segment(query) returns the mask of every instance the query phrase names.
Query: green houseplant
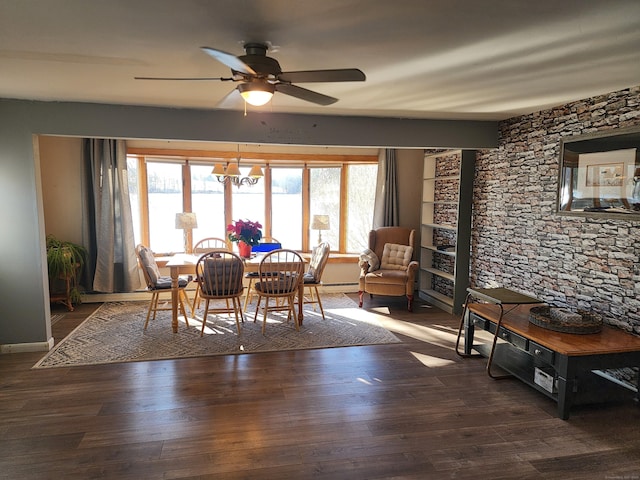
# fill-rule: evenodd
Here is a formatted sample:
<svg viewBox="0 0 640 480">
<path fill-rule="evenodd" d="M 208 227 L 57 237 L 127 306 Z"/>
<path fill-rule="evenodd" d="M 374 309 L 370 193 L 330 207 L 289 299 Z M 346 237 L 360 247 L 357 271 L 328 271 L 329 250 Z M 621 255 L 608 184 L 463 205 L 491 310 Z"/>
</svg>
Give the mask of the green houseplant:
<svg viewBox="0 0 640 480">
<path fill-rule="evenodd" d="M 58 239 L 52 235 L 48 235 L 46 241 L 48 274 L 50 286 L 50 295 L 52 300 L 58 300 L 65 304 L 72 311 L 73 305 L 81 302 L 81 296 L 77 281 L 82 268 L 85 263 L 87 255 L 86 249 L 82 246 L 69 241 L 63 241 Z M 57 290 L 64 290 L 61 294 Z"/>
</svg>

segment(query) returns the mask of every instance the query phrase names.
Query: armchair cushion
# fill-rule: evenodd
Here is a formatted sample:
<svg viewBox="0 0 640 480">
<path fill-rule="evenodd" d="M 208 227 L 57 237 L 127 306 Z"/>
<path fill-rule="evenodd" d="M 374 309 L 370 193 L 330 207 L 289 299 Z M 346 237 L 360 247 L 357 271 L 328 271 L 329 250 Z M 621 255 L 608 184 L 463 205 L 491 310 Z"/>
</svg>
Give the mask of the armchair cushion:
<svg viewBox="0 0 640 480">
<path fill-rule="evenodd" d="M 369 249 L 365 249 L 359 256 L 359 265 L 362 269 L 366 263 L 368 266 L 368 272 L 372 272 L 376 270 L 380 267 L 380 262 L 378 257 L 373 250 Z"/>
<path fill-rule="evenodd" d="M 391 243 L 384 244 L 384 246 L 380 269 L 389 270 L 406 270 L 411 260 L 413 253 L 413 248 L 410 246 Z"/>
</svg>

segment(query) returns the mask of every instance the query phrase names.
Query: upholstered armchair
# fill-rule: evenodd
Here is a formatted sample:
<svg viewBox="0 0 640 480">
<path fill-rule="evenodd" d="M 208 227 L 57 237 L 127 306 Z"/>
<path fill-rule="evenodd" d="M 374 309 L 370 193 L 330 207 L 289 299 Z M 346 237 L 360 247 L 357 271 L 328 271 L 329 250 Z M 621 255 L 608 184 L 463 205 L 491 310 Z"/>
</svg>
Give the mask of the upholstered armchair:
<svg viewBox="0 0 640 480">
<path fill-rule="evenodd" d="M 363 306 L 363 297 L 365 292 L 371 296 L 376 295 L 400 296 L 406 295 L 408 302 L 408 310 L 412 312 L 412 305 L 414 294 L 414 285 L 416 273 L 418 269 L 418 262 L 412 260 L 415 233 L 413 229 L 401 227 L 382 227 L 375 230 L 371 230 L 369 236 L 369 247 L 360 256 L 360 262 L 361 272 L 359 282 L 359 307 Z"/>
</svg>

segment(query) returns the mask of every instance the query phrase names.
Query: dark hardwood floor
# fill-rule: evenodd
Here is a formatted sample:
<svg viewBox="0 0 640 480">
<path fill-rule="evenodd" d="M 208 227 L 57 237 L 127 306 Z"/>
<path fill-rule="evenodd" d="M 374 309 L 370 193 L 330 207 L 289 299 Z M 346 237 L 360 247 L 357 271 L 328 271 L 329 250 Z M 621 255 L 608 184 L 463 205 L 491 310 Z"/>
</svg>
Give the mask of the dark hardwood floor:
<svg viewBox="0 0 640 480">
<path fill-rule="evenodd" d="M 556 404 L 517 380 L 491 380 L 484 372 L 484 359 L 460 359 L 453 350 L 458 318 L 418 303 L 413 314 L 406 312 L 403 298 L 379 297 L 365 305 L 395 319 L 392 329 L 404 341 L 400 344 L 200 358 L 68 368 L 31 369 L 43 352 L 0 355 L 0 479 L 309 479 L 500 479 L 640 479 L 640 410 L 633 400 L 574 408 L 568 422 L 556 418 Z M 57 342 L 96 308 L 96 304 L 83 304 L 52 326 Z"/>
</svg>

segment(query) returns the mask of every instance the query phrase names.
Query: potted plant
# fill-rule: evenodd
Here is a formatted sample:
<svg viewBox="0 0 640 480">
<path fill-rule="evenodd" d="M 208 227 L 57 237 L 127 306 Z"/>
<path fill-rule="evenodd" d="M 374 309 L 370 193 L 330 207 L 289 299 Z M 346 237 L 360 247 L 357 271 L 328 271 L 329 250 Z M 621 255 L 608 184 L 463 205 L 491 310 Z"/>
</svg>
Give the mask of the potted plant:
<svg viewBox="0 0 640 480">
<path fill-rule="evenodd" d="M 251 254 L 251 247 L 259 244 L 262 234 L 261 230 L 262 226 L 259 222 L 254 222 L 247 220 L 236 220 L 227 226 L 227 236 L 230 241 L 238 244 L 239 253 L 242 258 L 249 258 Z"/>
<path fill-rule="evenodd" d="M 77 285 L 78 276 L 85 262 L 87 255 L 86 249 L 82 246 L 69 241 L 63 241 L 58 239 L 52 235 L 48 235 L 46 241 L 48 274 L 49 278 L 51 299 L 53 301 L 60 301 L 66 305 L 70 310 L 73 310 L 73 304 L 77 304 L 81 302 L 81 295 Z M 58 290 L 65 290 L 59 293 Z"/>
</svg>

